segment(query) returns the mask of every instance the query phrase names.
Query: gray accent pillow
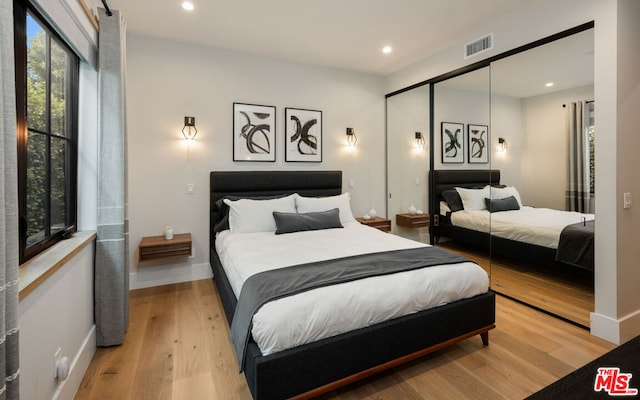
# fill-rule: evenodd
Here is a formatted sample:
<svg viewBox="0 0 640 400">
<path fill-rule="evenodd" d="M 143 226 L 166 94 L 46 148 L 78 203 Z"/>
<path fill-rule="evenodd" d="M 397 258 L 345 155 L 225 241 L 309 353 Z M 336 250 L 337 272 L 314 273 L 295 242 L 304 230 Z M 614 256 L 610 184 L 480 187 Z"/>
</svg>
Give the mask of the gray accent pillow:
<svg viewBox="0 0 640 400">
<path fill-rule="evenodd" d="M 339 209 L 335 208 L 327 211 L 303 213 L 287 213 L 274 211 L 273 214 L 277 229 L 275 233 L 280 234 L 290 233 L 304 231 L 337 228 L 343 228 L 340 220 Z"/>
<path fill-rule="evenodd" d="M 514 196 L 510 196 L 505 198 L 499 199 L 493 199 L 485 198 L 486 208 L 491 212 L 495 212 L 513 210 L 519 210 L 520 208 L 518 202 Z"/>
<path fill-rule="evenodd" d="M 442 196 L 445 201 L 448 205 L 451 211 L 454 212 L 459 211 L 464 209 L 462 201 L 460 196 L 458 192 L 454 189 L 446 190 L 442 191 Z"/>
</svg>

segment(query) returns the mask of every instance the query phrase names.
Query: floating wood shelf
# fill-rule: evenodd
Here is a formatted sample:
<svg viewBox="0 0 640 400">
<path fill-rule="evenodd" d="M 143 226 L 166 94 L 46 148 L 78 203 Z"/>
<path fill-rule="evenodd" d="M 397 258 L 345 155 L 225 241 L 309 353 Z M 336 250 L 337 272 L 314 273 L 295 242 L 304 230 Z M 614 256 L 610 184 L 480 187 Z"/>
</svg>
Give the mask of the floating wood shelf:
<svg viewBox="0 0 640 400">
<path fill-rule="evenodd" d="M 396 225 L 412 228 L 428 227 L 430 224 L 429 214 L 410 214 L 407 213 L 403 214 L 396 214 Z M 434 223 L 437 225 L 437 215 Z"/>
<path fill-rule="evenodd" d="M 175 234 L 173 239 L 168 240 L 163 236 L 143 237 L 139 245 L 139 260 L 141 261 L 160 258 L 178 256 L 191 256 L 191 251 L 192 241 L 190 233 L 184 233 L 182 234 Z"/>
<path fill-rule="evenodd" d="M 365 219 L 361 217 L 356 218 L 356 220 L 361 223 L 366 225 L 380 230 L 384 232 L 390 232 L 391 228 L 391 221 L 388 219 L 380 217 L 377 217 L 369 219 Z"/>
</svg>

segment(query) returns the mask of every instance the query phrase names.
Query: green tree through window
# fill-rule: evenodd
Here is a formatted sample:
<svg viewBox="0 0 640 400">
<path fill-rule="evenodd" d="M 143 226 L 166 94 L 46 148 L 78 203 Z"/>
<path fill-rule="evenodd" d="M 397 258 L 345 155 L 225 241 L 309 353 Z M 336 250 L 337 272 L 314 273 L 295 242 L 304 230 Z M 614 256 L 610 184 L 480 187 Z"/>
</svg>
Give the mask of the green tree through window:
<svg viewBox="0 0 640 400">
<path fill-rule="evenodd" d="M 76 221 L 76 171 L 78 58 L 46 24 L 27 5 L 24 0 L 15 0 L 16 91 L 18 128 L 19 194 L 21 227 L 20 232 L 20 258 L 23 262 L 61 239 L 64 233 L 74 229 Z"/>
</svg>

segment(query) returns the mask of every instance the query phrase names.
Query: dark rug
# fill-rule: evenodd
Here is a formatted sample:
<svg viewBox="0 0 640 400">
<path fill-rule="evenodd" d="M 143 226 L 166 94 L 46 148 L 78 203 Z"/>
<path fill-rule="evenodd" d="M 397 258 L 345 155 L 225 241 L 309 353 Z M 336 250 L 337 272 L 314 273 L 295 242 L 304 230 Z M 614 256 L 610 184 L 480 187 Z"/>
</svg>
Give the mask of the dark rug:
<svg viewBox="0 0 640 400">
<path fill-rule="evenodd" d="M 559 380 L 527 398 L 531 400 L 556 399 L 608 399 L 615 398 L 619 399 L 634 398 L 639 398 L 640 382 L 640 335 Z"/>
</svg>

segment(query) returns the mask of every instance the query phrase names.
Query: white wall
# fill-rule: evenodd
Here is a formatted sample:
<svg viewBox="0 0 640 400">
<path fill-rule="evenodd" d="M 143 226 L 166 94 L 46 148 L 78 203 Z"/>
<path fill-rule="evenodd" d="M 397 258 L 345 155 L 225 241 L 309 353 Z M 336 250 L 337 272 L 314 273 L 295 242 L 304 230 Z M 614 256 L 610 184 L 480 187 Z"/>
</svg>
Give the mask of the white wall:
<svg viewBox="0 0 640 400">
<path fill-rule="evenodd" d="M 20 394 L 22 399 L 72 399 L 81 381 L 95 351 L 95 332 L 93 314 L 93 275 L 94 243 L 85 248 L 19 302 L 20 342 Z M 70 377 L 65 381 L 57 381 L 54 377 L 54 355 L 59 348 L 61 355 L 68 357 L 71 364 Z"/>
<path fill-rule="evenodd" d="M 468 125 L 472 124 L 490 126 L 490 98 L 488 90 L 483 92 L 463 90 L 447 87 L 442 84 L 435 84 L 434 127 L 435 131 L 434 142 L 434 169 L 489 169 L 491 164 L 469 164 L 468 159 L 469 150 L 468 141 Z M 463 135 L 459 138 L 463 147 L 464 163 L 460 164 L 442 163 L 442 138 L 441 125 L 442 121 L 463 124 Z M 490 133 L 490 138 L 487 144 L 489 149 L 495 148 L 493 144 L 498 139 Z M 489 77 L 487 73 L 487 85 Z"/>
<path fill-rule="evenodd" d="M 567 186 L 568 168 L 568 111 L 570 102 L 580 102 L 594 99 L 593 86 L 586 86 L 523 99 L 522 104 L 524 124 L 522 158 L 522 180 L 521 193 L 526 204 L 538 207 L 544 207 L 562 210 L 566 209 L 565 194 Z"/>
<path fill-rule="evenodd" d="M 630 209 L 622 209 L 623 193 L 628 192 L 639 198 L 640 194 L 640 180 L 637 175 L 640 170 L 640 159 L 637 154 L 640 144 L 640 112 L 640 58 L 640 28 L 637 23 L 640 18 L 640 2 L 633 0 L 621 0 L 617 14 L 618 20 L 618 38 L 617 49 L 618 53 L 617 76 L 617 109 L 616 176 L 615 204 L 617 227 L 616 233 L 618 261 L 617 266 L 617 318 L 622 321 L 620 332 L 621 342 L 630 339 L 640 332 L 640 297 L 637 293 L 640 274 L 638 263 L 640 256 L 640 249 L 638 245 L 640 237 L 640 208 L 637 203 Z"/>
<path fill-rule="evenodd" d="M 215 170 L 271 170 L 284 169 L 343 170 L 343 190 L 352 192 L 352 207 L 355 215 L 364 215 L 372 206 L 382 215 L 385 209 L 384 122 L 383 78 L 339 70 L 303 65 L 228 51 L 129 34 L 127 38 L 127 95 L 129 147 L 129 198 L 132 288 L 197 278 L 209 272 L 209 180 L 209 172 Z M 270 105 L 277 106 L 276 132 L 276 162 L 232 162 L 232 106 L 234 102 Z M 284 163 L 284 110 L 285 106 L 321 110 L 323 114 L 323 163 Z M 165 225 L 173 225 L 175 232 L 192 232 L 194 253 L 193 258 L 137 263 L 137 245 L 143 236 L 160 235 Z M 195 116 L 198 135 L 191 147 L 187 148 L 180 132 L 184 116 Z M 359 138 L 354 152 L 347 152 L 345 145 L 345 127 L 354 127 Z M 187 183 L 195 183 L 195 195 L 186 195 Z M 349 179 L 353 181 L 354 187 L 348 187 Z"/>
<path fill-rule="evenodd" d="M 522 111 L 522 103 L 520 99 L 516 98 L 492 94 L 491 99 L 491 156 L 491 168 L 501 170 L 501 182 L 506 185 L 511 185 L 517 187 L 520 193 L 524 204 L 531 204 L 523 191 L 526 185 L 523 182 L 523 168 L 521 162 L 524 150 L 523 142 L 524 122 Z M 502 151 L 498 139 L 505 138 L 507 145 L 506 151 Z"/>
</svg>

